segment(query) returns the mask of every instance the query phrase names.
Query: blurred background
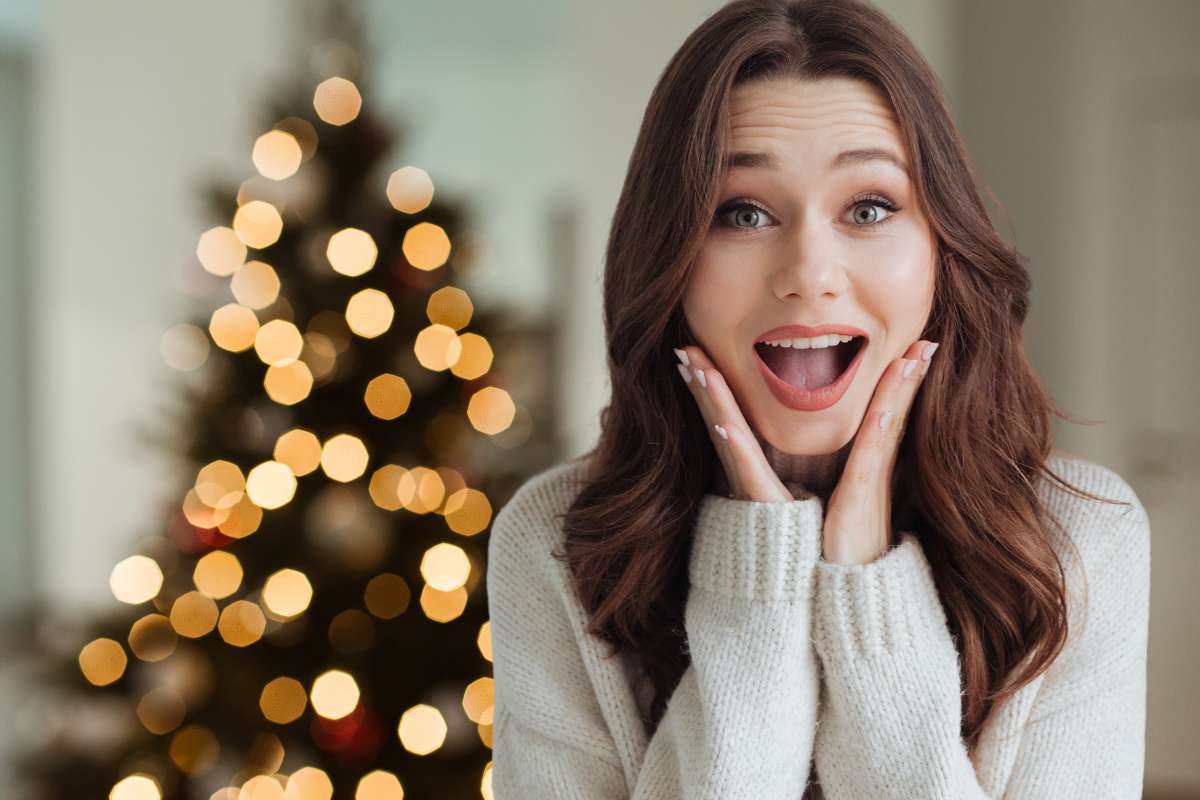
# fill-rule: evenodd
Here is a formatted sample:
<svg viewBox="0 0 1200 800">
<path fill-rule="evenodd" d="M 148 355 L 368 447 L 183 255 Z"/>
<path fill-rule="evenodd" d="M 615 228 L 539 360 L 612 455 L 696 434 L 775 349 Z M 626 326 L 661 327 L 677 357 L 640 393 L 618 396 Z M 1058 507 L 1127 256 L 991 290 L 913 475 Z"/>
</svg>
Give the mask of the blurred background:
<svg viewBox="0 0 1200 800">
<path fill-rule="evenodd" d="M 0 797 L 211 798 L 271 797 L 490 797 L 490 641 L 481 581 L 490 516 L 527 474 L 591 448 L 607 396 L 599 281 L 608 226 L 648 94 L 673 51 L 719 2 L 695 0 L 556 2 L 287 1 L 178 3 L 0 0 L 0 600 L 8 625 L 0 666 Z M 941 78 L 1001 231 L 1030 259 L 1034 286 L 1026 349 L 1060 408 L 1095 425 L 1058 424 L 1058 447 L 1112 467 L 1132 484 L 1150 513 L 1154 535 L 1145 797 L 1200 797 L 1197 591 L 1200 448 L 1199 314 L 1200 185 L 1200 4 L 1191 0 L 1009 0 L 877 0 L 911 35 Z M 260 639 L 291 654 L 266 658 Z"/>
</svg>

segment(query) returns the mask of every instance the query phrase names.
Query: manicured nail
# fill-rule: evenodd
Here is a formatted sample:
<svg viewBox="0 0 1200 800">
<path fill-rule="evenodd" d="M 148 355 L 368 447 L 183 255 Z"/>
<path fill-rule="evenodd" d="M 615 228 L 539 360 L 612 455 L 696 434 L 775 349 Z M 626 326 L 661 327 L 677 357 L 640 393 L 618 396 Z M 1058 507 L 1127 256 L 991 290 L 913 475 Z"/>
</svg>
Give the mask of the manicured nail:
<svg viewBox="0 0 1200 800">
<path fill-rule="evenodd" d="M 728 440 L 728 436 L 727 432 L 723 427 L 718 424 L 717 423 L 714 427 L 718 434 L 724 439 Z"/>
<path fill-rule="evenodd" d="M 917 361 L 914 359 L 910 360 L 906 359 L 905 364 L 902 370 L 902 377 L 907 378 L 911 376 L 917 365 Z"/>
<path fill-rule="evenodd" d="M 685 350 L 675 348 L 674 351 L 683 366 L 687 366 L 689 362 L 688 356 Z"/>
<path fill-rule="evenodd" d="M 696 371 L 696 375 L 698 379 L 701 386 L 707 389 L 707 381 L 705 377 L 703 369 L 697 368 Z"/>
<path fill-rule="evenodd" d="M 879 427 L 881 431 L 886 428 L 887 423 L 893 412 L 889 410 L 882 413 L 879 418 Z"/>
<path fill-rule="evenodd" d="M 692 380 L 692 376 L 685 366 L 681 364 L 677 364 L 678 369 L 685 382 L 689 384 Z"/>
<path fill-rule="evenodd" d="M 924 348 L 921 357 L 924 361 L 929 362 L 940 343 L 933 342 L 927 344 Z"/>
</svg>

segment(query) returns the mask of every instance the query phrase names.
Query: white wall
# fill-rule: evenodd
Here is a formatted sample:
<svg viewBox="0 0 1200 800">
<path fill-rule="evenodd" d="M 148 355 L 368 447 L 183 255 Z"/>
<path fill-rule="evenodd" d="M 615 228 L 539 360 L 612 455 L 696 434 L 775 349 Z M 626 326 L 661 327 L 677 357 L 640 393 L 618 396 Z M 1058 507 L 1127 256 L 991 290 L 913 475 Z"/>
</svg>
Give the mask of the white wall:
<svg viewBox="0 0 1200 800">
<path fill-rule="evenodd" d="M 255 137 L 256 105 L 269 78 L 284 66 L 289 33 L 282 0 L 248 3 L 231 0 L 164 4 L 117 0 L 99 5 L 81 0 L 54 0 L 45 7 L 45 30 L 39 56 L 35 184 L 38 188 L 31 314 L 34 412 L 31 420 L 36 507 L 40 516 L 40 585 L 58 601 L 110 599 L 107 575 L 137 536 L 157 531 L 163 520 L 160 504 L 175 475 L 158 452 L 135 445 L 130 434 L 134 422 L 157 414 L 173 374 L 157 351 L 161 332 L 185 316 L 181 277 L 193 267 L 196 237 L 208 224 L 195 189 L 215 171 L 238 180 L 251 174 L 249 151 Z"/>
<path fill-rule="evenodd" d="M 509 303 L 524 315 L 541 315 L 550 307 L 555 281 L 569 265 L 552 263 L 547 220 L 558 197 L 570 187 L 570 140 L 565 112 L 571 87 L 564 63 L 571 46 L 566 27 L 570 4 L 520 0 L 501 3 L 459 2 L 451 15 L 444 4 L 399 3 L 371 0 L 366 3 L 376 98 L 400 132 L 389 168 L 414 164 L 428 171 L 435 185 L 435 198 L 464 204 L 471 218 L 469 233 L 484 244 L 477 265 L 455 282 L 480 301 Z"/>
</svg>

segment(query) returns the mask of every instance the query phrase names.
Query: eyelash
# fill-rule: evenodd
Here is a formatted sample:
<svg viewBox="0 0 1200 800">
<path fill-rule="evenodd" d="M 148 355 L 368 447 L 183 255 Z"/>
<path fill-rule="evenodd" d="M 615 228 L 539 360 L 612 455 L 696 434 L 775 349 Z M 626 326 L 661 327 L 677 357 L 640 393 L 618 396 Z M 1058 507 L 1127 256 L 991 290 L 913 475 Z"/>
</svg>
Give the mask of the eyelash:
<svg viewBox="0 0 1200 800">
<path fill-rule="evenodd" d="M 868 202 L 881 207 L 888 211 L 888 215 L 881 220 L 869 223 L 852 225 L 861 228 L 872 228 L 888 223 L 902 208 L 883 196 L 875 193 L 865 193 L 856 196 L 852 199 L 846 210 L 850 209 Z M 758 228 L 746 227 L 730 224 L 724 221 L 726 215 L 733 211 L 748 208 L 753 209 L 763 214 L 768 214 L 765 208 L 758 204 L 748 200 L 739 198 L 730 201 L 719 208 L 715 214 L 715 222 L 723 227 L 731 229 L 738 233 L 746 233 L 758 230 Z"/>
</svg>

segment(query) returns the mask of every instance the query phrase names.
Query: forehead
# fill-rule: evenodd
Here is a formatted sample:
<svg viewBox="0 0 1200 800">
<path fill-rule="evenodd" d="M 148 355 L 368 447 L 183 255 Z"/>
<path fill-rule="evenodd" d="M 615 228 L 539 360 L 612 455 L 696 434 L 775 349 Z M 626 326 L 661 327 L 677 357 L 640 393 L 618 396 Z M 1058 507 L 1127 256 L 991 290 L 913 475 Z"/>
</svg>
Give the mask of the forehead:
<svg viewBox="0 0 1200 800">
<path fill-rule="evenodd" d="M 730 168 L 767 166 L 790 160 L 809 161 L 815 156 L 829 162 L 831 167 L 876 161 L 884 165 L 890 160 L 907 172 L 898 123 L 890 103 L 879 89 L 866 81 L 842 77 L 829 77 L 815 80 L 791 78 L 752 82 L 735 87 L 730 97 L 731 152 L 735 154 L 758 153 L 757 157 L 732 157 L 726 165 Z M 864 151 L 840 157 L 847 151 Z"/>
</svg>

